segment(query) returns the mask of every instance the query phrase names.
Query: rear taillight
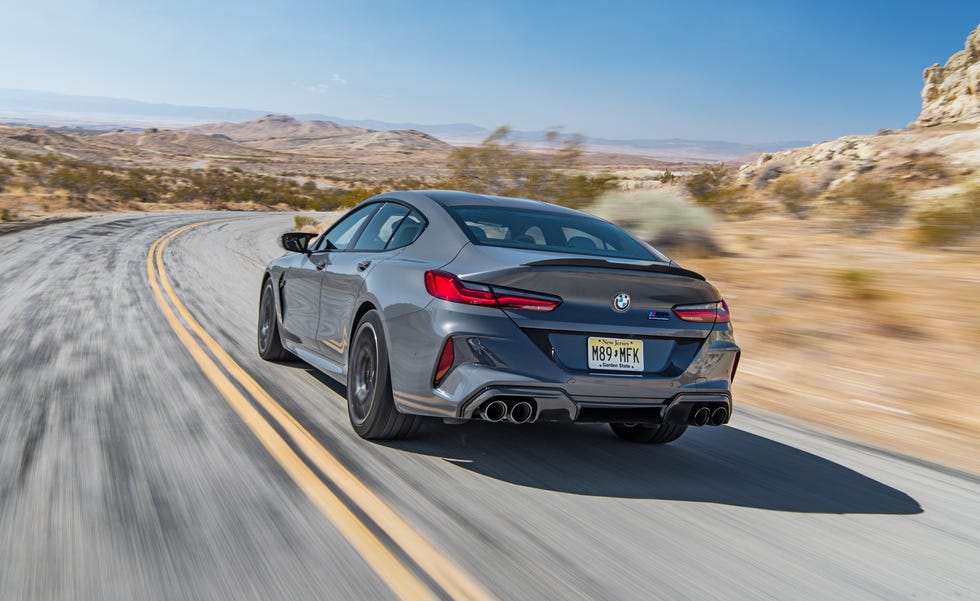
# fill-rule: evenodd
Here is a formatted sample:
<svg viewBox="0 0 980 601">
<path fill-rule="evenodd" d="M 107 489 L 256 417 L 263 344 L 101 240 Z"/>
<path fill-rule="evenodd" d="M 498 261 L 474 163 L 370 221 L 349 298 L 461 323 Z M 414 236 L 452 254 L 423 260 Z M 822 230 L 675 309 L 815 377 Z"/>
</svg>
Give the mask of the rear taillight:
<svg viewBox="0 0 980 601">
<path fill-rule="evenodd" d="M 451 302 L 488 306 L 498 306 L 502 308 L 535 311 L 550 311 L 559 306 L 562 302 L 559 298 L 525 294 L 516 291 L 496 289 L 486 286 L 465 284 L 455 275 L 444 271 L 430 270 L 425 273 L 425 282 L 426 290 L 433 296 Z"/>
<path fill-rule="evenodd" d="M 452 367 L 455 360 L 454 351 L 454 343 L 452 338 L 448 338 L 445 343 L 438 362 L 433 380 L 433 385 L 438 386 Z"/>
<path fill-rule="evenodd" d="M 726 323 L 730 321 L 730 313 L 726 302 L 723 300 L 719 302 L 691 305 L 682 305 L 674 307 L 673 311 L 680 319 L 691 322 L 706 323 Z"/>
</svg>

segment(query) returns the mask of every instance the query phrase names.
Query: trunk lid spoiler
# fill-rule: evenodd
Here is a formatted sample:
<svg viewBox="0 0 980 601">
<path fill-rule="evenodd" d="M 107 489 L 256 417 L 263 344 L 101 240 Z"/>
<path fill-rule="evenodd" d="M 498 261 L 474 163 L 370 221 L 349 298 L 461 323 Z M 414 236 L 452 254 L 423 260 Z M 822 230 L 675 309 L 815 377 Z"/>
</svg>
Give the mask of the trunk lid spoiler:
<svg viewBox="0 0 980 601">
<path fill-rule="evenodd" d="M 698 273 L 681 267 L 672 261 L 668 263 L 644 262 L 627 263 L 597 258 L 562 258 L 558 259 L 545 259 L 523 263 L 523 266 L 534 267 L 538 266 L 545 267 L 578 267 L 616 269 L 651 272 L 688 277 L 705 281 L 705 277 Z"/>
</svg>

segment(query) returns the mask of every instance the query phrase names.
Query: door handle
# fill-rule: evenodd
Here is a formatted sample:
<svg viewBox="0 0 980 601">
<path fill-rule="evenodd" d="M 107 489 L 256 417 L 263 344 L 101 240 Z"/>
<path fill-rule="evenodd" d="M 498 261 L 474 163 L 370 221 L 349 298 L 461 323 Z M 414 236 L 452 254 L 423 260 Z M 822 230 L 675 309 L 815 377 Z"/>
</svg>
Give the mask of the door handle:
<svg viewBox="0 0 980 601">
<path fill-rule="evenodd" d="M 371 260 L 365 260 L 363 261 L 362 261 L 357 264 L 357 268 L 359 271 L 363 271 L 369 267 L 371 263 Z"/>
</svg>

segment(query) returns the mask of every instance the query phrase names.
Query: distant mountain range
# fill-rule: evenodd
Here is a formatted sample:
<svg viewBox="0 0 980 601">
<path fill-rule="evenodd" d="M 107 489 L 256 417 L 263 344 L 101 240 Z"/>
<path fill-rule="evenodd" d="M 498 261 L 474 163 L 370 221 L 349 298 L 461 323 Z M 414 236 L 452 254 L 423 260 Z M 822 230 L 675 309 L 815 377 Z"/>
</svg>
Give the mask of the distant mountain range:
<svg viewBox="0 0 980 601">
<path fill-rule="evenodd" d="M 47 92 L 0 88 L 0 123 L 54 126 L 77 126 L 98 129 L 161 127 L 182 128 L 217 122 L 242 122 L 261 118 L 273 112 L 247 109 L 189 106 L 146 102 L 115 98 L 71 95 Z M 796 140 L 753 144 L 733 142 L 678 139 L 613 139 L 586 137 L 586 144 L 589 151 L 636 156 L 672 161 L 700 160 L 707 161 L 724 161 L 760 152 L 771 152 L 783 149 L 809 145 L 810 141 Z M 356 120 L 320 114 L 298 114 L 293 116 L 300 121 L 328 121 L 339 125 L 379 131 L 400 130 L 418 130 L 454 145 L 477 144 L 493 130 L 469 123 L 436 124 L 394 123 L 376 120 Z M 544 143 L 544 132 L 514 131 L 513 138 L 530 146 Z"/>
</svg>

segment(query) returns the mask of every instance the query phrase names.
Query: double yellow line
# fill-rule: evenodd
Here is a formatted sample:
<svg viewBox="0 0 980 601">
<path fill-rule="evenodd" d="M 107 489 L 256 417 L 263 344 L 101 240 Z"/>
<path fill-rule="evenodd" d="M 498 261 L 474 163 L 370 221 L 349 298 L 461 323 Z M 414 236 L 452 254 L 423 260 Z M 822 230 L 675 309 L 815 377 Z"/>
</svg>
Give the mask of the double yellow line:
<svg viewBox="0 0 980 601">
<path fill-rule="evenodd" d="M 346 538 L 398 598 L 405 600 L 434 601 L 439 598 L 435 588 L 424 582 L 417 572 L 422 572 L 444 595 L 456 600 L 487 601 L 494 599 L 493 595 L 423 537 L 357 478 L 266 392 L 202 327 L 177 296 L 167 276 L 162 255 L 167 244 L 177 236 L 193 228 L 225 220 L 210 220 L 178 228 L 155 240 L 147 256 L 147 271 L 152 291 L 168 322 L 206 376 L 261 443 L 320 510 Z M 319 476 L 309 465 L 315 468 L 402 551 L 407 560 L 401 559 Z M 264 410 L 291 442 L 293 447 L 257 409 L 256 405 Z M 306 460 L 294 450 L 294 446 L 305 456 Z"/>
</svg>

